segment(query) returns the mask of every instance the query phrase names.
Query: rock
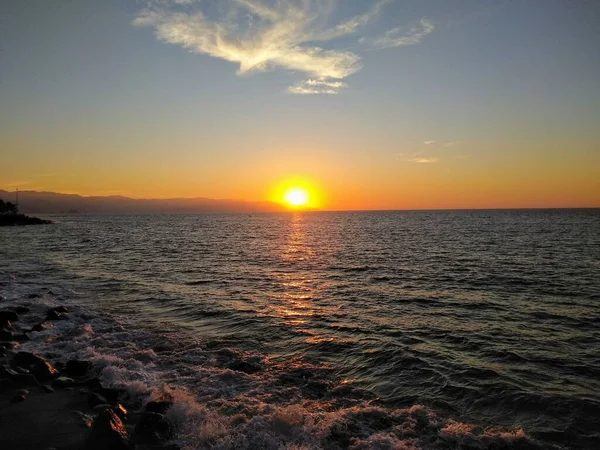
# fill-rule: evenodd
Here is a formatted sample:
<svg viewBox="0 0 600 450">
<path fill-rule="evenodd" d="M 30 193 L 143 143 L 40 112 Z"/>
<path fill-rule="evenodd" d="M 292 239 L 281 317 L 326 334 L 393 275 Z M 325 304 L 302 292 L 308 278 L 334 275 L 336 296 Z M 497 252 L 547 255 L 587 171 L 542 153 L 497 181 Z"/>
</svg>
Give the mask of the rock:
<svg viewBox="0 0 600 450">
<path fill-rule="evenodd" d="M 20 387 L 27 386 L 39 386 L 39 382 L 34 375 L 30 374 L 18 374 L 10 378 L 16 385 Z"/>
<path fill-rule="evenodd" d="M 161 414 L 165 414 L 169 408 L 173 407 L 173 402 L 165 401 L 151 401 L 145 406 L 146 411 Z"/>
<path fill-rule="evenodd" d="M 76 377 L 85 376 L 92 367 L 91 362 L 87 361 L 73 360 L 69 360 L 66 365 L 65 370 L 66 373 L 71 376 L 78 376 Z"/>
<path fill-rule="evenodd" d="M 7 351 L 4 347 L 0 346 L 0 357 L 5 357 L 7 355 Z"/>
<path fill-rule="evenodd" d="M 18 314 L 25 314 L 29 312 L 31 310 L 27 307 L 23 306 L 17 306 L 13 308 L 10 308 L 10 310 L 12 310 Z"/>
<path fill-rule="evenodd" d="M 42 385 L 41 387 L 44 392 L 48 393 L 52 393 L 56 391 L 49 385 Z"/>
<path fill-rule="evenodd" d="M 1 378 L 0 381 L 0 392 L 5 392 L 14 389 L 16 385 L 14 381 L 10 379 L 6 378 Z"/>
<path fill-rule="evenodd" d="M 96 389 L 93 391 L 106 399 L 107 399 L 108 403 L 113 404 L 117 403 L 120 392 L 118 390 L 109 388 L 108 388 L 101 387 Z"/>
<path fill-rule="evenodd" d="M 27 298 L 32 299 L 39 298 L 41 294 L 33 293 L 27 296 L 29 297 Z"/>
<path fill-rule="evenodd" d="M 68 315 L 67 314 L 58 312 L 54 310 L 50 310 L 47 314 L 46 316 L 46 320 L 49 321 L 63 320 L 67 320 L 68 319 Z"/>
<path fill-rule="evenodd" d="M 29 391 L 25 389 L 20 389 L 17 393 L 21 394 L 26 395 L 26 396 L 30 394 L 30 391 Z"/>
<path fill-rule="evenodd" d="M 0 376 L 2 377 L 11 378 L 18 375 L 19 373 L 17 371 L 6 366 L 0 366 Z"/>
<path fill-rule="evenodd" d="M 24 401 L 27 399 L 27 396 L 23 394 L 20 393 L 18 394 L 12 398 L 11 399 L 9 402 L 12 404 Z"/>
<path fill-rule="evenodd" d="M 232 370 L 242 372 L 249 374 L 253 374 L 262 370 L 262 367 L 258 364 L 252 362 L 241 360 L 236 360 L 231 362 L 227 367 Z"/>
<path fill-rule="evenodd" d="M 15 371 L 22 374 L 29 374 L 30 372 L 29 370 L 19 366 L 15 366 L 17 367 L 14 367 L 14 371 Z"/>
<path fill-rule="evenodd" d="M 13 339 L 13 333 L 10 331 L 6 329 L 0 329 L 0 340 L 5 341 L 9 341 Z"/>
<path fill-rule="evenodd" d="M 87 401 L 90 408 L 94 408 L 99 405 L 106 404 L 108 404 L 108 401 L 104 397 L 99 394 L 94 392 L 94 393 L 90 394 Z"/>
<path fill-rule="evenodd" d="M 52 385 L 53 387 L 66 388 L 72 387 L 74 385 L 74 381 L 72 378 L 60 376 L 53 381 Z"/>
<path fill-rule="evenodd" d="M 91 427 L 93 423 L 93 417 L 80 411 L 74 410 L 71 412 L 76 416 L 78 417 L 81 422 L 81 425 L 86 428 L 91 428 Z"/>
<path fill-rule="evenodd" d="M 5 342 L 0 342 L 0 345 L 8 349 L 16 350 L 19 346 L 20 345 L 18 342 L 10 341 L 3 341 Z"/>
<path fill-rule="evenodd" d="M 43 322 L 33 326 L 30 331 L 33 332 L 39 332 L 44 330 L 48 328 L 48 326 L 44 323 Z"/>
<path fill-rule="evenodd" d="M 122 405 L 119 402 L 113 409 L 114 412 L 124 421 L 126 421 L 128 417 L 128 412 L 126 408 Z"/>
<path fill-rule="evenodd" d="M 57 312 L 58 313 L 68 313 L 69 311 L 65 306 L 61 305 L 50 309 L 48 312 L 53 311 Z"/>
<path fill-rule="evenodd" d="M 101 412 L 94 421 L 91 432 L 87 440 L 86 448 L 92 450 L 104 450 L 108 449 L 115 450 L 129 450 L 132 448 L 128 441 L 128 436 L 124 425 L 120 418 L 110 409 Z"/>
<path fill-rule="evenodd" d="M 13 362 L 18 365 L 26 368 L 38 379 L 51 379 L 57 376 L 58 372 L 52 365 L 42 358 L 32 353 L 26 352 L 19 352 L 14 356 Z"/>
<path fill-rule="evenodd" d="M 172 432 L 170 424 L 164 415 L 147 411 L 142 417 L 135 428 L 135 433 L 145 440 L 155 442 L 160 442 L 168 439 L 172 436 Z"/>
<path fill-rule="evenodd" d="M 9 310 L 0 310 L 0 321 L 4 321 L 7 320 L 11 322 L 19 321 L 18 320 L 18 315 L 16 312 Z"/>
<path fill-rule="evenodd" d="M 6 319 L 2 320 L 0 320 L 0 327 L 1 329 L 12 330 L 13 328 L 13 327 L 10 321 Z"/>
<path fill-rule="evenodd" d="M 15 334 L 13 332 L 13 339 L 16 341 L 21 342 L 25 342 L 30 340 L 29 336 L 25 333 Z"/>
</svg>

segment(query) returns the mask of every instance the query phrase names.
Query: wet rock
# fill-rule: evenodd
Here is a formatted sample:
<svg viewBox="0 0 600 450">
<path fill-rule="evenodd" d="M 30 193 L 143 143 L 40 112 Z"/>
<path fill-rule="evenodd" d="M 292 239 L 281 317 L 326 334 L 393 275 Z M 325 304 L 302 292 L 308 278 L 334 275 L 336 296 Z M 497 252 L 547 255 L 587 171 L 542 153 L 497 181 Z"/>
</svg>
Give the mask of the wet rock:
<svg viewBox="0 0 600 450">
<path fill-rule="evenodd" d="M 152 401 L 147 404 L 145 408 L 147 412 L 151 412 L 161 414 L 165 414 L 169 408 L 170 409 L 173 405 L 173 402 L 165 401 Z"/>
<path fill-rule="evenodd" d="M 80 411 L 74 410 L 71 412 L 77 417 L 80 422 L 81 426 L 85 427 L 86 428 L 91 428 L 91 427 L 93 423 L 93 417 Z"/>
<path fill-rule="evenodd" d="M 90 408 L 94 408 L 99 405 L 108 404 L 108 400 L 99 394 L 94 392 L 95 393 L 90 394 L 87 401 Z"/>
<path fill-rule="evenodd" d="M 52 365 L 42 358 L 32 353 L 26 352 L 18 352 L 13 359 L 14 364 L 26 368 L 38 379 L 46 380 L 55 378 L 58 374 L 58 372 Z"/>
<path fill-rule="evenodd" d="M 263 369 L 259 364 L 247 361 L 241 360 L 236 360 L 227 365 L 228 368 L 235 371 L 243 372 L 249 374 L 253 374 Z"/>
<path fill-rule="evenodd" d="M 171 426 L 165 416 L 157 413 L 150 412 L 146 412 L 142 417 L 136 426 L 135 429 L 136 434 L 146 441 L 157 442 L 164 441 L 172 437 L 172 431 Z"/>
<path fill-rule="evenodd" d="M 29 294 L 28 297 L 29 299 L 33 299 L 41 297 L 40 296 L 40 294 L 36 293 L 31 293 L 33 294 Z"/>
<path fill-rule="evenodd" d="M 8 308 L 11 310 L 12 310 L 18 314 L 25 314 L 31 311 L 30 310 L 28 307 L 22 306 L 17 306 L 13 308 Z"/>
<path fill-rule="evenodd" d="M 99 387 L 101 388 L 94 389 L 94 393 L 96 393 L 107 399 L 108 403 L 113 404 L 117 403 L 118 401 L 119 396 L 120 392 L 118 390 L 109 388 Z"/>
<path fill-rule="evenodd" d="M 0 342 L 0 345 L 7 349 L 9 349 L 16 350 L 19 346 L 20 345 L 18 342 L 10 341 L 3 341 L 5 342 Z"/>
<path fill-rule="evenodd" d="M 122 421 L 112 410 L 108 409 L 101 412 L 94 421 L 90 435 L 87 440 L 86 448 L 93 450 L 104 450 L 108 449 L 121 450 L 129 450 L 132 448 L 128 441 L 128 434 Z"/>
<path fill-rule="evenodd" d="M 30 340 L 30 337 L 26 334 L 28 333 L 21 333 L 17 334 L 13 333 L 13 335 L 12 339 L 19 342 L 25 342 Z"/>
<path fill-rule="evenodd" d="M 73 376 L 79 377 L 84 376 L 91 370 L 92 366 L 89 361 L 71 360 L 66 363 L 65 371 L 68 375 Z"/>
<path fill-rule="evenodd" d="M 28 396 L 21 393 L 18 393 L 18 394 L 11 398 L 9 402 L 12 404 L 21 402 L 26 400 Z"/>
<path fill-rule="evenodd" d="M 0 320 L 0 327 L 1 329 L 12 330 L 13 328 L 13 327 L 10 321 L 5 319 L 6 320 Z"/>
<path fill-rule="evenodd" d="M 114 412 L 124 421 L 126 421 L 128 417 L 128 412 L 126 408 L 122 405 L 120 403 L 116 405 L 115 405 L 113 409 Z"/>
<path fill-rule="evenodd" d="M 0 346 L 0 357 L 4 357 L 7 356 L 7 351 L 4 347 Z"/>
<path fill-rule="evenodd" d="M 33 332 L 39 332 L 44 330 L 48 328 L 48 326 L 44 323 L 43 322 L 33 326 L 30 331 Z"/>
<path fill-rule="evenodd" d="M 12 380 L 15 384 L 16 385 L 20 387 L 31 386 L 39 386 L 39 382 L 34 375 L 30 374 L 18 374 L 16 375 L 11 377 L 10 380 Z"/>
<path fill-rule="evenodd" d="M 0 322 L 3 321 L 7 321 L 5 320 L 12 322 L 18 321 L 18 315 L 16 312 L 9 310 L 0 310 Z"/>
<path fill-rule="evenodd" d="M 46 316 L 46 320 L 49 321 L 65 320 L 69 319 L 67 314 L 58 312 L 54 310 L 50 310 L 47 314 Z"/>
<path fill-rule="evenodd" d="M 73 386 L 75 382 L 72 378 L 62 376 L 55 379 L 52 384 L 53 387 L 64 388 L 69 388 Z"/>
<path fill-rule="evenodd" d="M 15 371 L 22 374 L 29 374 L 30 372 L 29 370 L 19 366 L 15 366 L 14 368 L 14 372 Z"/>
<path fill-rule="evenodd" d="M 52 393 L 56 391 L 49 385 L 42 385 L 41 387 L 43 391 L 47 393 Z"/>
<path fill-rule="evenodd" d="M 68 313 L 69 311 L 65 306 L 61 305 L 50 309 L 58 313 Z"/>
</svg>

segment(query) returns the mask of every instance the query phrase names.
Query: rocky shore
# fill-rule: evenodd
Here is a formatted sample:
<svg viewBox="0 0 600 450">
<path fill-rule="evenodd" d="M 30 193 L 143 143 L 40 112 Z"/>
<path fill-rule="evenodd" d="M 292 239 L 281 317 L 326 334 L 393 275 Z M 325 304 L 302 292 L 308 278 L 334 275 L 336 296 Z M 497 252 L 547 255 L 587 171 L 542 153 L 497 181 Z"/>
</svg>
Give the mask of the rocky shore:
<svg viewBox="0 0 600 450">
<path fill-rule="evenodd" d="M 22 214 L 4 214 L 0 216 L 0 226 L 13 226 L 34 225 L 38 225 L 51 224 L 52 221 L 29 216 Z"/>
<path fill-rule="evenodd" d="M 88 449 L 93 450 L 175 450 L 179 447 L 171 441 L 174 436 L 173 428 L 165 414 L 173 404 L 168 398 L 148 402 L 140 398 L 133 398 L 123 391 L 105 386 L 98 377 L 93 364 L 89 361 L 73 359 L 64 362 L 56 355 L 42 355 L 22 350 L 21 346 L 58 321 L 70 321 L 69 310 L 63 306 L 53 307 L 40 313 L 24 306 L 10 306 L 0 297 L 0 448 L 4 450 L 41 450 L 45 449 L 68 450 Z M 70 335 L 56 338 L 70 339 Z"/>
</svg>

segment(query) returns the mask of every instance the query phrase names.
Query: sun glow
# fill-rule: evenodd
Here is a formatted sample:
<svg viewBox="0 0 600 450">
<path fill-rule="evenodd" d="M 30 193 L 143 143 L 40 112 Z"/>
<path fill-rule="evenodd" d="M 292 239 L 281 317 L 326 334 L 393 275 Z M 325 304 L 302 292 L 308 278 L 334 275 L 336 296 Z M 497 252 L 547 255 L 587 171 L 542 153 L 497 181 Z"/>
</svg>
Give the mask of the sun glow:
<svg viewBox="0 0 600 450">
<path fill-rule="evenodd" d="M 319 190 L 313 182 L 306 179 L 297 177 L 288 179 L 279 183 L 272 191 L 271 197 L 272 201 L 282 204 L 291 209 L 318 209 L 322 207 L 322 196 Z"/>
<path fill-rule="evenodd" d="M 307 205 L 309 201 L 309 194 L 306 189 L 298 187 L 293 187 L 286 190 L 284 194 L 284 199 L 287 204 L 294 207 L 298 207 Z"/>
</svg>

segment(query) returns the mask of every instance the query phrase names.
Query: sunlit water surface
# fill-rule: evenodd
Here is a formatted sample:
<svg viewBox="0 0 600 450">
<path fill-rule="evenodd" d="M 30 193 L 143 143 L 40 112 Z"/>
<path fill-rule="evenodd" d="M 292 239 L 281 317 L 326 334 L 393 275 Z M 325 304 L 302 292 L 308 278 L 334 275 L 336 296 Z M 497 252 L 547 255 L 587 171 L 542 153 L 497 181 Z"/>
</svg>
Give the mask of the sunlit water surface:
<svg viewBox="0 0 600 450">
<path fill-rule="evenodd" d="M 253 215 L 54 216 L 55 225 L 0 230 L 0 287 L 8 297 L 50 288 L 59 301 L 76 303 L 94 314 L 113 317 L 122 326 L 119 339 L 149 346 L 148 336 L 163 336 L 182 345 L 180 350 L 151 355 L 169 382 L 182 384 L 208 398 L 243 396 L 267 401 L 267 389 L 260 384 L 270 376 L 300 399 L 320 400 L 335 390 L 338 401 L 369 402 L 390 409 L 422 404 L 441 414 L 477 424 L 519 427 L 543 442 L 593 448 L 600 418 L 600 210 L 550 210 L 542 211 L 470 211 L 338 213 L 292 213 Z M 224 380 L 222 368 L 246 378 Z M 141 378 L 152 383 L 152 376 L 138 373 Z M 214 372 L 203 372 L 199 367 L 213 367 Z"/>
</svg>

